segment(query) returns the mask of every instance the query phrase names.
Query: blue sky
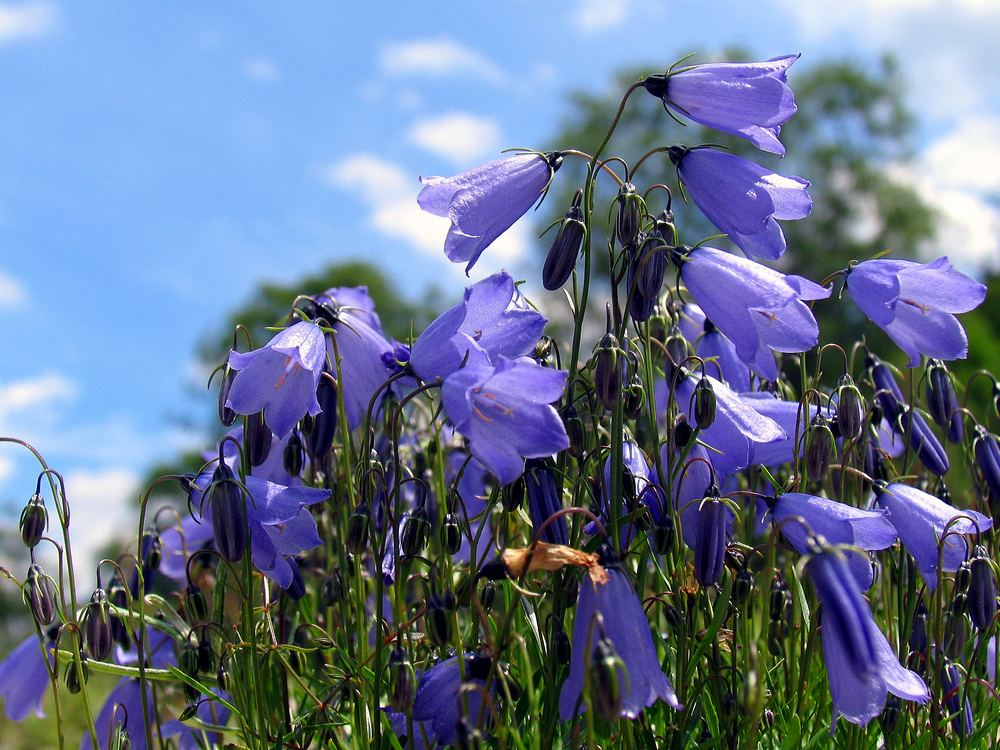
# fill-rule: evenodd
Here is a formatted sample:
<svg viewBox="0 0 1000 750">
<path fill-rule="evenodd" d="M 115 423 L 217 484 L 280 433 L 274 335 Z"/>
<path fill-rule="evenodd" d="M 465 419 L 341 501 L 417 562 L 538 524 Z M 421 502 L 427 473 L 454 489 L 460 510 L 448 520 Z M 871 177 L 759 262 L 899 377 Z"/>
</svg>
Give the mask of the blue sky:
<svg viewBox="0 0 1000 750">
<path fill-rule="evenodd" d="M 615 67 L 651 61 L 660 70 L 685 51 L 741 45 L 764 58 L 801 50 L 803 67 L 831 55 L 869 59 L 886 50 L 898 53 L 920 116 L 921 150 L 915 164 L 894 171 L 945 210 L 952 246 L 941 248 L 967 267 L 1000 267 L 1000 61 L 996 42 L 1000 5 L 992 0 L 839 0 L 835 5 L 777 0 L 706 2 L 420 2 L 372 4 L 322 3 L 70 3 L 0 1 L 0 333 L 5 348 L 0 374 L 0 432 L 30 439 L 68 479 L 80 538 L 89 553 L 131 520 L 126 508 L 145 466 L 203 438 L 196 426 L 212 404 L 191 396 L 195 344 L 264 279 L 289 281 L 330 261 L 360 257 L 379 262 L 402 288 L 417 293 L 430 281 L 459 293 L 463 277 L 440 254 L 445 230 L 440 220 L 420 214 L 414 202 L 419 174 L 449 174 L 491 157 L 502 147 L 545 144 L 566 112 L 565 91 L 604 86 Z M 12 523 L 34 484 L 32 464 L 10 447 L 0 449 L 0 522 Z M 533 240 L 527 227 L 516 227 L 489 252 L 496 263 L 516 268 Z"/>
</svg>

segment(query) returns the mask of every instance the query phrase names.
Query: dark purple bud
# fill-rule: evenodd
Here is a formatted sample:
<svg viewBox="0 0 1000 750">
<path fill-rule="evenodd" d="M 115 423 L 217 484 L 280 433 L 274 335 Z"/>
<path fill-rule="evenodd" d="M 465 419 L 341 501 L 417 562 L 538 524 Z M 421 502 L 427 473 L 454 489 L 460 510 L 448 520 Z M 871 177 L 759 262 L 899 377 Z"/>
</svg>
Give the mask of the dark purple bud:
<svg viewBox="0 0 1000 750">
<path fill-rule="evenodd" d="M 106 591 L 102 588 L 97 588 L 93 594 L 87 608 L 84 629 L 86 637 L 87 646 L 91 655 L 99 661 L 106 661 L 110 654 L 113 644 L 108 606 L 108 597 Z"/>
<path fill-rule="evenodd" d="M 668 603 L 663 606 L 663 612 L 666 620 L 670 627 L 676 630 L 684 629 L 685 621 L 683 612 L 676 606 Z"/>
<path fill-rule="evenodd" d="M 542 272 L 542 279 L 544 288 L 551 291 L 561 288 L 569 278 L 575 266 L 586 231 L 583 212 L 580 206 L 582 199 L 582 191 L 578 190 L 571 205 L 560 224 L 559 229 L 545 260 Z"/>
<path fill-rule="evenodd" d="M 402 558 L 405 562 L 422 553 L 427 543 L 430 529 L 430 524 L 427 512 L 422 506 L 407 513 L 403 516 L 400 534 L 400 549 Z"/>
<path fill-rule="evenodd" d="M 289 598 L 296 601 L 302 598 L 306 592 L 306 588 L 300 565 L 295 560 L 289 559 L 290 566 L 292 573 L 292 579 L 285 592 Z"/>
<path fill-rule="evenodd" d="M 325 578 L 321 588 L 320 598 L 322 606 L 327 607 L 332 607 L 342 600 L 344 593 L 344 588 L 338 571 L 334 570 L 330 575 Z"/>
<path fill-rule="evenodd" d="M 127 592 L 120 578 L 116 575 L 112 579 L 108 589 L 109 603 L 118 609 L 126 609 L 128 604 Z M 114 641 L 126 651 L 131 645 L 131 639 L 123 620 L 111 614 L 110 618 L 111 634 Z"/>
<path fill-rule="evenodd" d="M 883 710 L 879 716 L 879 722 L 882 729 L 883 735 L 890 735 L 897 726 L 900 713 L 901 703 L 899 698 L 894 695 L 890 694 Z"/>
<path fill-rule="evenodd" d="M 700 518 L 699 535 L 695 550 L 695 573 L 697 581 L 703 586 L 715 585 L 721 575 L 724 564 L 727 541 L 727 529 L 728 517 L 726 504 L 717 497 L 707 497 L 702 501 L 699 511 Z"/>
<path fill-rule="evenodd" d="M 769 653 L 773 656 L 780 657 L 784 655 L 784 640 L 786 636 L 786 628 L 783 622 L 776 620 L 771 620 L 768 625 L 767 638 L 767 644 Z"/>
<path fill-rule="evenodd" d="M 682 449 L 689 444 L 693 436 L 694 431 L 687 419 L 686 415 L 682 413 L 678 415 L 673 428 L 673 436 L 674 444 L 677 449 Z"/>
<path fill-rule="evenodd" d="M 952 381 L 946 368 L 940 360 L 929 359 L 926 374 L 926 391 L 928 410 L 933 420 L 942 427 L 949 427 L 953 415 L 959 408 L 958 401 Z"/>
<path fill-rule="evenodd" d="M 56 614 L 55 601 L 55 589 L 52 579 L 42 571 L 41 567 L 36 563 L 32 563 L 29 568 L 25 583 L 23 595 L 32 612 L 34 618 L 40 627 L 49 626 L 55 619 Z"/>
<path fill-rule="evenodd" d="M 208 607 L 206 599 L 200 587 L 193 582 L 188 584 L 184 601 L 184 606 L 188 619 L 192 624 L 207 621 L 208 611 Z"/>
<path fill-rule="evenodd" d="M 48 518 L 44 500 L 40 494 L 36 493 L 29 500 L 23 509 L 20 517 L 19 528 L 23 543 L 30 549 L 34 548 L 39 542 L 47 529 Z"/>
<path fill-rule="evenodd" d="M 76 661 L 70 661 L 65 672 L 65 684 L 70 694 L 78 694 L 87 682 L 89 677 L 88 660 L 86 652 L 81 649 L 79 669 L 78 671 Z M 82 674 L 82 683 L 81 680 L 81 672 Z"/>
<path fill-rule="evenodd" d="M 587 433 L 583 421 L 575 407 L 569 405 L 562 410 L 561 415 L 562 419 L 569 441 L 569 451 L 573 456 L 580 457 L 586 452 L 587 446 Z"/>
<path fill-rule="evenodd" d="M 948 712 L 954 717 L 951 719 L 952 729 L 958 736 L 970 736 L 974 730 L 973 716 L 971 704 L 967 698 L 963 707 L 961 699 L 961 678 L 958 670 L 954 663 L 948 662 L 943 666 L 941 674 L 941 686 Z"/>
<path fill-rule="evenodd" d="M 222 557 L 232 563 L 238 562 L 245 554 L 248 542 L 248 519 L 246 503 L 243 491 L 230 467 L 224 462 L 219 462 L 213 472 L 211 484 L 205 493 L 204 500 L 209 506 L 213 527 L 213 535 L 216 548 Z"/>
<path fill-rule="evenodd" d="M 997 585 L 993 569 L 986 549 L 982 546 L 977 546 L 971 565 L 970 583 L 968 593 L 969 614 L 973 623 L 978 630 L 984 631 L 992 624 L 997 612 Z"/>
<path fill-rule="evenodd" d="M 181 671 L 188 676 L 197 679 L 199 672 L 199 662 L 197 648 L 188 641 L 181 647 L 178 659 L 178 665 Z M 190 702 L 196 701 L 199 697 L 200 693 L 198 689 L 184 682 L 182 686 L 186 699 Z"/>
<path fill-rule="evenodd" d="M 572 653 L 572 647 L 571 642 L 561 622 L 557 623 L 553 626 L 552 641 L 555 652 L 556 662 L 562 664 L 569 664 Z"/>
<path fill-rule="evenodd" d="M 220 662 L 216 674 L 217 683 L 220 689 L 226 692 L 231 692 L 233 686 L 230 672 L 228 670 L 224 662 Z"/>
<path fill-rule="evenodd" d="M 445 597 L 439 594 L 433 594 L 428 599 L 424 617 L 426 633 L 433 644 L 440 647 L 446 646 L 450 642 L 452 629 L 452 617 L 451 610 Z"/>
<path fill-rule="evenodd" d="M 538 459 L 529 459 L 526 463 L 524 478 L 528 508 L 531 517 L 534 533 L 538 531 L 549 518 L 563 508 L 561 484 L 558 480 L 551 462 Z M 538 538 L 547 543 L 567 545 L 569 537 L 568 526 L 564 516 L 551 523 Z"/>
<path fill-rule="evenodd" d="M 671 362 L 674 366 L 679 366 L 691 353 L 688 342 L 680 335 L 676 331 L 665 341 L 665 347 L 668 356 Z"/>
<path fill-rule="evenodd" d="M 442 548 L 447 554 L 452 555 L 456 554 L 461 547 L 462 537 L 461 528 L 458 515 L 454 513 L 448 513 L 444 518 L 440 533 L 440 540 Z"/>
<path fill-rule="evenodd" d="M 805 461 L 809 479 L 814 482 L 821 482 L 825 479 L 829 466 L 830 458 L 835 446 L 835 441 L 826 419 L 822 414 L 818 413 L 812 421 L 806 432 L 805 439 Z"/>
<path fill-rule="evenodd" d="M 772 581 L 769 600 L 769 605 L 770 619 L 774 621 L 784 621 L 786 618 L 786 612 L 787 608 L 791 602 L 791 595 L 783 580 L 776 576 Z"/>
<path fill-rule="evenodd" d="M 338 412 L 338 399 L 336 386 L 331 378 L 325 374 L 320 378 L 316 394 L 317 400 L 322 410 L 319 414 L 312 418 L 311 427 L 307 435 L 307 446 L 310 456 L 316 459 L 322 459 L 331 449 L 337 426 Z"/>
<path fill-rule="evenodd" d="M 991 434 L 983 426 L 976 426 L 976 437 L 974 441 L 974 454 L 976 463 L 989 490 L 989 496 L 991 503 L 1000 502 L 1000 443 L 996 435 Z"/>
<path fill-rule="evenodd" d="M 513 482 L 502 489 L 501 496 L 503 506 L 505 511 L 512 513 L 522 506 L 525 498 L 525 483 L 523 474 Z"/>
<path fill-rule="evenodd" d="M 631 253 L 627 278 L 627 286 L 630 302 L 630 313 L 633 319 L 640 322 L 648 320 L 656 307 L 668 263 L 666 251 L 667 245 L 660 232 L 654 232 L 642 242 L 637 251 Z"/>
<path fill-rule="evenodd" d="M 209 636 L 207 630 L 203 628 L 197 647 L 198 663 L 199 672 L 204 673 L 210 673 L 212 668 L 215 664 L 215 656 L 213 647 Z"/>
<path fill-rule="evenodd" d="M 194 701 L 187 704 L 178 716 L 178 720 L 182 722 L 192 719 L 196 715 L 200 705 L 198 701 Z"/>
<path fill-rule="evenodd" d="M 702 377 L 695 387 L 693 396 L 694 404 L 694 418 L 699 430 L 705 430 L 711 427 L 715 420 L 717 407 L 716 402 L 716 397 L 710 382 L 707 377 Z"/>
<path fill-rule="evenodd" d="M 413 666 L 406 653 L 402 648 L 396 647 L 391 653 L 389 659 L 389 703 L 392 709 L 397 712 L 404 712 L 408 711 L 413 702 L 415 691 L 415 682 Z"/>
<path fill-rule="evenodd" d="M 218 415 L 221 423 L 227 427 L 232 426 L 238 416 L 236 412 L 226 405 L 228 400 L 233 382 L 236 376 L 236 371 L 231 368 L 227 362 L 224 366 L 218 401 Z"/>
<path fill-rule="evenodd" d="M 674 521 L 671 515 L 667 514 L 663 514 L 659 521 L 653 524 L 647 533 L 650 545 L 655 554 L 662 556 L 668 554 L 673 545 L 674 540 L 675 528 Z"/>
<path fill-rule="evenodd" d="M 362 502 L 353 511 L 349 520 L 345 546 L 352 555 L 361 555 L 368 545 L 372 521 L 370 512 L 367 504 Z"/>
<path fill-rule="evenodd" d="M 595 355 L 595 362 L 594 383 L 596 394 L 600 402 L 608 409 L 613 409 L 616 402 L 621 394 L 625 360 L 617 339 L 610 331 L 601 341 Z"/>
<path fill-rule="evenodd" d="M 943 639 L 945 653 L 954 658 L 960 657 L 971 635 L 972 623 L 966 611 L 968 604 L 968 597 L 964 593 L 956 596 L 950 609 L 945 616 L 945 623 Z"/>
<path fill-rule="evenodd" d="M 837 393 L 837 423 L 840 434 L 845 440 L 856 441 L 862 434 L 865 407 L 862 396 L 850 375 L 846 374 L 841 378 Z"/>
<path fill-rule="evenodd" d="M 283 463 L 285 471 L 292 477 L 298 477 L 301 473 L 304 465 L 305 455 L 303 443 L 298 431 L 293 430 L 286 444 L 283 454 Z"/>
<path fill-rule="evenodd" d="M 641 225 L 643 210 L 642 198 L 637 194 L 635 186 L 630 183 L 625 183 L 620 188 L 616 199 L 617 211 L 615 221 L 615 231 L 618 241 L 624 248 L 636 242 Z"/>
<path fill-rule="evenodd" d="M 900 422 L 910 445 L 927 470 L 938 476 L 946 474 L 949 468 L 949 458 L 943 446 L 922 415 L 908 406 L 901 415 Z"/>
<path fill-rule="evenodd" d="M 620 679 L 624 674 L 624 666 L 610 640 L 606 638 L 599 638 L 593 653 L 590 666 L 590 698 L 596 712 L 605 721 L 615 721 L 620 715 L 624 691 Z"/>
<path fill-rule="evenodd" d="M 753 589 L 753 573 L 749 570 L 743 567 L 735 576 L 731 595 L 732 603 L 737 607 L 741 606 L 749 597 Z"/>
<path fill-rule="evenodd" d="M 140 541 L 139 558 L 143 580 L 144 593 L 148 592 L 152 586 L 161 561 L 162 549 L 158 532 L 151 528 L 144 533 Z M 133 572 L 130 583 L 130 591 L 134 599 L 139 595 L 139 571 L 137 567 Z"/>
<path fill-rule="evenodd" d="M 878 402 L 881 407 L 885 417 L 894 428 L 898 429 L 899 420 L 906 403 L 902 393 L 888 365 L 873 356 L 869 356 L 866 361 L 869 367 L 872 380 Z"/>
<path fill-rule="evenodd" d="M 634 374 L 624 392 L 623 409 L 625 417 L 629 419 L 638 419 L 641 413 L 645 398 L 642 382 L 638 376 Z"/>
<path fill-rule="evenodd" d="M 484 611 L 489 612 L 492 610 L 495 601 L 496 593 L 496 587 L 494 582 L 486 579 L 479 591 L 479 599 Z"/>
<path fill-rule="evenodd" d="M 244 449 L 251 466 L 259 466 L 264 463 L 269 455 L 272 441 L 272 434 L 264 419 L 263 411 L 247 416 L 244 434 Z"/>
<path fill-rule="evenodd" d="M 908 639 L 908 644 L 911 651 L 922 654 L 926 652 L 928 644 L 927 630 L 928 618 L 928 612 L 922 600 L 918 604 L 913 619 Z"/>
<path fill-rule="evenodd" d="M 959 567 L 955 574 L 955 589 L 957 593 L 967 593 L 971 580 L 971 565 L 969 561 L 964 561 Z"/>
</svg>

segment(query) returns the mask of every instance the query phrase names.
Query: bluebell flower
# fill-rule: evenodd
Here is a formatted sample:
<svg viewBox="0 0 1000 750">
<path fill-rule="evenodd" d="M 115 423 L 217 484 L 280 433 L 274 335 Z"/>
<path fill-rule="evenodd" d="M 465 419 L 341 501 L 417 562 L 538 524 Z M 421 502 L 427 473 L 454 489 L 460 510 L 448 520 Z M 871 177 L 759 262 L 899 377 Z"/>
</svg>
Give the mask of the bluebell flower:
<svg viewBox="0 0 1000 750">
<path fill-rule="evenodd" d="M 505 486 L 522 475 L 525 458 L 539 458 L 552 455 L 568 447 L 568 438 L 562 421 L 551 404 L 562 396 L 567 376 L 566 372 L 544 368 L 523 360 L 511 360 L 501 357 L 495 366 L 471 365 L 456 371 L 445 380 L 441 389 L 444 412 L 469 443 L 470 452 Z"/>
<path fill-rule="evenodd" d="M 817 405 L 810 405 L 807 411 L 798 401 L 783 400 L 765 392 L 741 393 L 740 398 L 758 413 L 773 420 L 785 434 L 785 438 L 765 443 L 756 443 L 754 447 L 753 464 L 775 468 L 792 461 L 796 452 L 795 440 L 798 435 L 800 451 L 802 444 L 802 436 L 809 424 L 821 410 Z"/>
<path fill-rule="evenodd" d="M 99 747 L 103 750 L 110 750 L 120 725 L 128 732 L 131 750 L 153 750 L 146 745 L 145 724 L 143 716 L 143 700 L 140 680 L 129 677 L 123 677 L 116 683 L 95 720 L 95 726 Z M 147 684 L 146 691 L 149 722 L 154 722 L 154 702 L 151 690 Z M 92 746 L 90 732 L 85 732 L 80 743 L 80 750 L 89 750 Z"/>
<path fill-rule="evenodd" d="M 31 635 L 14 648 L 0 663 L 0 695 L 4 700 L 4 712 L 9 720 L 19 722 L 26 718 L 32 711 L 39 717 L 43 716 L 41 705 L 46 691 L 50 686 L 49 676 L 40 644 L 37 635 Z"/>
<path fill-rule="evenodd" d="M 361 424 L 366 417 L 371 399 L 377 392 L 376 411 L 388 392 L 382 387 L 394 369 L 390 364 L 394 358 L 394 349 L 382 331 L 379 318 L 365 287 L 339 287 L 329 289 L 316 298 L 330 310 L 334 335 L 327 338 L 327 356 L 332 365 L 330 373 L 338 382 L 343 400 L 348 426 L 352 430 Z"/>
<path fill-rule="evenodd" d="M 422 178 L 423 188 L 418 197 L 418 206 L 432 214 L 449 218 L 451 223 L 444 247 L 445 255 L 454 262 L 466 262 L 466 274 L 470 271 L 484 250 L 540 199 L 562 161 L 560 153 L 540 154 L 531 152 L 518 154 L 488 163 L 449 178 L 436 177 Z"/>
<path fill-rule="evenodd" d="M 535 535 L 551 516 L 563 509 L 561 483 L 557 478 L 554 468 L 548 462 L 537 459 L 531 459 L 526 462 L 524 478 L 528 509 Z M 561 517 L 549 524 L 544 533 L 538 538 L 547 543 L 569 545 L 569 532 L 565 517 Z"/>
<path fill-rule="evenodd" d="M 786 247 L 784 235 L 777 220 L 793 220 L 805 218 L 811 212 L 812 200 L 808 194 L 809 182 L 797 177 L 786 177 L 747 159 L 710 148 L 688 149 L 673 146 L 669 152 L 685 190 L 704 215 L 749 257 L 775 260 L 784 254 Z"/>
<path fill-rule="evenodd" d="M 985 300 L 986 286 L 955 270 L 945 256 L 927 264 L 884 258 L 862 262 L 847 269 L 846 286 L 849 295 L 869 319 L 885 331 L 889 336 L 909 357 L 908 367 L 920 365 L 920 355 L 943 360 L 952 360 L 967 357 L 968 343 L 965 331 L 954 314 L 972 311 Z"/>
<path fill-rule="evenodd" d="M 896 530 L 886 517 L 886 512 L 882 510 L 867 511 L 830 499 L 802 493 L 786 493 L 775 499 L 770 508 L 771 516 L 783 535 L 800 554 L 806 554 L 809 549 L 808 538 L 810 533 L 820 535 L 832 544 L 853 546 L 865 550 L 875 551 L 891 547 L 897 538 Z M 848 565 L 861 591 L 867 591 L 872 585 L 874 576 L 872 564 L 868 557 L 853 550 L 844 550 Z M 803 519 L 809 528 L 804 528 L 795 517 Z"/>
<path fill-rule="evenodd" d="M 458 736 L 460 723 L 464 720 L 468 727 L 481 727 L 489 716 L 482 697 L 491 663 L 488 657 L 477 654 L 464 654 L 464 664 L 460 665 L 458 657 L 454 656 L 438 663 L 420 675 L 412 707 L 412 719 L 414 735 L 411 739 L 415 748 L 431 748 L 454 744 Z M 398 737 L 406 737 L 408 716 L 404 713 L 387 710 L 394 731 Z M 463 691 L 463 684 L 469 688 Z"/>
<path fill-rule="evenodd" d="M 280 332 L 265 347 L 246 353 L 230 352 L 229 366 L 237 372 L 230 389 L 226 405 L 236 413 L 248 416 L 263 411 L 265 421 L 272 432 L 280 438 L 285 437 L 307 413 L 313 415 L 319 413 L 320 407 L 316 397 L 316 389 L 326 361 L 325 337 L 322 330 L 316 325 L 302 321 Z"/>
<path fill-rule="evenodd" d="M 463 301 L 441 315 L 427 327 L 415 343 L 410 354 L 410 365 L 418 377 L 427 382 L 446 377 L 459 368 L 466 360 L 474 364 L 490 364 L 501 356 L 513 359 L 529 354 L 541 336 L 547 319 L 529 307 L 515 285 L 512 277 L 503 270 L 466 288 Z"/>
<path fill-rule="evenodd" d="M 787 84 L 787 70 L 800 55 L 789 55 L 762 62 L 728 63 L 714 63 L 691 66 L 662 75 L 648 77 L 645 82 L 646 89 L 673 110 L 699 123 L 746 139 L 762 150 L 780 155 L 784 155 L 785 149 L 778 139 L 780 128 L 797 110 L 792 90 Z"/>
<path fill-rule="evenodd" d="M 691 345 L 697 355 L 704 360 L 707 372 L 719 380 L 727 383 L 734 392 L 742 393 L 750 390 L 751 372 L 736 352 L 735 346 L 705 315 L 704 311 L 696 304 L 686 303 L 680 313 L 679 327 L 683 336 Z"/>
<path fill-rule="evenodd" d="M 918 675 L 902 666 L 885 637 L 875 624 L 868 604 L 861 594 L 844 556 L 834 548 L 824 547 L 810 558 L 806 566 L 822 605 L 822 640 L 833 706 L 831 734 L 835 731 L 838 717 L 842 716 L 850 722 L 864 727 L 880 713 L 890 692 L 903 699 L 924 703 L 930 699 L 929 689 Z"/>
<path fill-rule="evenodd" d="M 303 487 L 287 487 L 248 475 L 245 485 L 250 497 L 246 498 L 252 560 L 255 568 L 285 589 L 292 584 L 294 555 L 322 545 L 315 521 L 307 506 L 324 501 L 330 497 L 330 491 Z M 203 473 L 197 480 L 192 502 L 197 513 L 201 503 L 202 495 L 211 482 L 211 473 Z"/>
<path fill-rule="evenodd" d="M 813 348 L 818 343 L 818 325 L 805 301 L 827 298 L 831 291 L 799 276 L 786 275 L 750 260 L 703 245 L 677 258 L 682 280 L 694 299 L 714 325 L 732 341 L 740 358 L 759 376 L 772 381 L 777 379 L 778 373 L 772 352 L 802 352 Z"/>
<path fill-rule="evenodd" d="M 933 590 L 937 586 L 939 542 L 942 546 L 941 570 L 954 573 L 967 558 L 969 551 L 963 536 L 971 537 L 992 527 L 992 519 L 976 511 L 957 509 L 934 496 L 904 484 L 894 483 L 877 489 L 876 503 L 888 512 L 888 518 L 895 528 L 900 540 L 914 560 L 929 589 Z M 948 536 L 941 542 L 947 528 Z"/>
<path fill-rule="evenodd" d="M 621 687 L 620 716 L 634 720 L 646 707 L 661 699 L 678 711 L 682 708 L 667 677 L 662 671 L 645 612 L 639 599 L 624 572 L 614 564 L 607 568 L 608 579 L 606 583 L 595 583 L 588 575 L 581 580 L 573 628 L 570 673 L 560 693 L 560 716 L 565 722 L 586 708 L 582 698 L 586 674 L 600 639 L 607 638 L 622 661 L 618 682 Z"/>
</svg>

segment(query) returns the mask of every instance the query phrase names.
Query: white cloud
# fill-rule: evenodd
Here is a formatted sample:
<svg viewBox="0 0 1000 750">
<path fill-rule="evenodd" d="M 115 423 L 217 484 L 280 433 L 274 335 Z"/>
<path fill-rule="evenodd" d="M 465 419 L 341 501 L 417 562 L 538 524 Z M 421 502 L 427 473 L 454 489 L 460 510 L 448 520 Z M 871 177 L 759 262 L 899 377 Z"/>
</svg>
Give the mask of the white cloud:
<svg viewBox="0 0 1000 750">
<path fill-rule="evenodd" d="M 15 278 L 1 271 L 0 272 L 0 307 L 7 308 L 14 308 L 22 306 L 28 299 L 27 291 L 21 282 Z"/>
<path fill-rule="evenodd" d="M 0 4 L 0 44 L 20 40 L 37 38 L 44 36 L 53 30 L 57 21 L 57 15 L 55 6 L 48 2 L 30 2 L 19 4 Z"/>
<path fill-rule="evenodd" d="M 409 130 L 408 137 L 411 142 L 429 151 L 460 165 L 497 151 L 501 143 L 501 128 L 495 120 L 461 112 L 456 112 L 417 121 Z"/>
<path fill-rule="evenodd" d="M 628 14 L 629 6 L 628 0 L 581 0 L 574 17 L 574 21 L 577 28 L 584 33 L 595 33 L 608 30 L 622 24 Z"/>
<path fill-rule="evenodd" d="M 244 74 L 252 80 L 264 83 L 272 83 L 281 80 L 281 70 L 273 60 L 265 57 L 254 57 L 245 60 L 242 66 Z"/>
<path fill-rule="evenodd" d="M 15 468 L 14 462 L 9 458 L 5 456 L 0 456 L 0 483 L 2 483 L 12 475 Z"/>
<path fill-rule="evenodd" d="M 417 204 L 416 197 L 419 187 L 412 178 L 397 165 L 371 154 L 357 154 L 345 158 L 326 169 L 324 175 L 327 182 L 337 188 L 355 195 L 367 206 L 369 225 L 384 236 L 403 241 L 428 257 L 439 262 L 457 276 L 464 278 L 464 264 L 450 263 L 443 254 L 444 241 L 449 225 L 448 220 L 422 211 Z M 496 263 L 479 265 L 472 273 L 472 278 L 479 278 L 498 265 L 513 265 L 525 256 L 530 243 L 529 230 L 526 223 L 521 222 L 514 225 L 491 245 L 488 251 Z"/>
<path fill-rule="evenodd" d="M 46 407 L 54 402 L 71 398 L 76 395 L 76 385 L 71 381 L 58 373 L 50 372 L 35 377 L 0 383 L 0 426 L 11 413 L 38 406 Z"/>
<path fill-rule="evenodd" d="M 84 581 L 88 578 L 87 573 L 93 570 L 100 554 L 109 543 L 119 541 L 131 548 L 137 533 L 138 514 L 136 498 L 139 491 L 139 476 L 129 468 L 115 466 L 92 471 L 84 470 L 71 471 L 65 474 L 66 495 L 71 511 L 70 536 L 73 546 L 75 568 L 78 574 L 84 573 Z"/>
<path fill-rule="evenodd" d="M 446 37 L 434 39 L 422 39 L 383 45 L 380 55 L 379 67 L 383 73 L 391 75 L 412 75 L 419 74 L 437 76 L 471 74 L 495 84 L 506 83 L 507 75 L 497 65 L 476 51 Z"/>
<path fill-rule="evenodd" d="M 925 152 L 925 161 L 930 171 L 939 182 L 950 187 L 958 187 L 984 191 L 1000 191 L 1000 119 L 983 117 L 962 121 L 952 132 L 934 142 Z"/>
</svg>

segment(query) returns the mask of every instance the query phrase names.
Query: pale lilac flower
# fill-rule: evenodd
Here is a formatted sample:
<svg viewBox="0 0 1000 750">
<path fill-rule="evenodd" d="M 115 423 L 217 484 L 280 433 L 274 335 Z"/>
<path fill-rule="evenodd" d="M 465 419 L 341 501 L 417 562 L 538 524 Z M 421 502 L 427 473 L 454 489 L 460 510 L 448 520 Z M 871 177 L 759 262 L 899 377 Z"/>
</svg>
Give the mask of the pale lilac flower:
<svg viewBox="0 0 1000 750">
<path fill-rule="evenodd" d="M 812 200 L 808 194 L 809 182 L 798 177 L 784 176 L 747 159 L 711 148 L 686 148 L 675 146 L 669 152 L 685 190 L 704 215 L 747 255 L 756 258 L 774 260 L 784 255 L 786 244 L 782 229 L 776 220 L 795 220 L 807 217 L 812 209 Z"/>
<path fill-rule="evenodd" d="M 557 152 L 543 154 L 521 153 L 485 164 L 449 178 L 435 177 L 422 178 L 423 188 L 418 197 L 418 203 L 422 209 L 435 215 L 449 218 L 452 222 L 444 246 L 445 255 L 454 262 L 466 262 L 466 274 L 470 271 L 484 250 L 540 199 L 562 161 L 562 155 Z"/>
<path fill-rule="evenodd" d="M 968 343 L 965 331 L 954 314 L 972 311 L 985 299 L 986 286 L 955 270 L 945 256 L 927 264 L 884 258 L 862 262 L 848 269 L 846 284 L 847 292 L 869 319 L 885 331 L 889 336 L 909 357 L 908 367 L 918 367 L 921 355 L 943 360 L 961 359 L 967 356 Z"/>
<path fill-rule="evenodd" d="M 663 75 L 649 76 L 644 83 L 647 91 L 663 100 L 666 106 L 699 123 L 746 139 L 762 150 L 780 155 L 784 155 L 785 149 L 778 139 L 780 128 L 797 110 L 793 93 L 787 84 L 786 71 L 800 55 L 790 55 L 762 62 L 730 63 L 714 63 L 693 66 Z"/>
<path fill-rule="evenodd" d="M 4 700 L 4 712 L 10 721 L 19 722 L 26 718 L 32 711 L 40 718 L 44 715 L 41 708 L 43 698 L 50 685 L 49 677 L 42 650 L 37 635 L 31 635 L 14 648 L 0 663 L 0 695 Z"/>
</svg>

